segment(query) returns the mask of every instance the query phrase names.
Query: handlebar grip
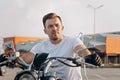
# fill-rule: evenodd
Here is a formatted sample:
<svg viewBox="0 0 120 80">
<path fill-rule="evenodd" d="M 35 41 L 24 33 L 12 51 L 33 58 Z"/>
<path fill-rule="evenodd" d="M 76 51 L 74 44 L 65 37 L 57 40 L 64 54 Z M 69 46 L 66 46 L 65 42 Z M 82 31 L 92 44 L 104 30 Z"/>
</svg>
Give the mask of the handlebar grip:
<svg viewBox="0 0 120 80">
<path fill-rule="evenodd" d="M 92 54 L 85 57 L 85 62 L 91 64 L 95 65 L 96 66 L 101 66 L 102 64 L 101 57 L 100 59 L 99 55 L 95 54 Z"/>
<path fill-rule="evenodd" d="M 2 62 L 1 61 L 0 66 L 2 66 L 7 65 L 10 61 L 11 60 L 7 60 Z"/>
</svg>

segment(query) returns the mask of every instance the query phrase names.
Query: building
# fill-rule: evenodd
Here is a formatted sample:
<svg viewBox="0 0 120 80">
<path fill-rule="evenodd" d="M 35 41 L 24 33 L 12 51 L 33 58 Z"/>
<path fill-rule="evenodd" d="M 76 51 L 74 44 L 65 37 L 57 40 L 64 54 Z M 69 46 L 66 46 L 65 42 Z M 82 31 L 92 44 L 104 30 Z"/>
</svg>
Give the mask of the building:
<svg viewBox="0 0 120 80">
<path fill-rule="evenodd" d="M 27 51 L 31 49 L 34 45 L 42 40 L 46 39 L 46 38 L 32 37 L 27 37 L 19 36 L 15 36 L 13 37 L 8 37 L 4 38 L 4 46 L 7 47 L 11 47 L 15 49 L 16 50 L 23 49 L 27 50 Z"/>
<path fill-rule="evenodd" d="M 120 62 L 120 32 L 112 32 L 110 33 L 105 33 L 99 34 L 89 35 L 85 35 L 83 36 L 84 40 L 83 38 L 84 41 L 83 41 L 87 47 L 94 47 L 99 50 L 100 50 L 100 54 L 101 53 L 100 55 L 106 55 L 103 57 L 103 62 L 106 64 L 112 64 L 110 63 L 119 64 Z"/>
</svg>

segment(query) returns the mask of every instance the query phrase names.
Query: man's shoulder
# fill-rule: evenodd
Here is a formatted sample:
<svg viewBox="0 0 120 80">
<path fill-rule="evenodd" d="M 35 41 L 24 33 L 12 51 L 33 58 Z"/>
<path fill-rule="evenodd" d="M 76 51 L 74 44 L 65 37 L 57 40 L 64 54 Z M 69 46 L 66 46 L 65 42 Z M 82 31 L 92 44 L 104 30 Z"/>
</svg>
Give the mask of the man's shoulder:
<svg viewBox="0 0 120 80">
<path fill-rule="evenodd" d="M 46 44 L 50 41 L 48 40 L 43 40 L 38 43 L 35 45 L 41 45 Z"/>
<path fill-rule="evenodd" d="M 65 36 L 65 39 L 71 40 L 75 41 L 73 40 L 81 40 L 77 37 L 69 36 Z"/>
</svg>

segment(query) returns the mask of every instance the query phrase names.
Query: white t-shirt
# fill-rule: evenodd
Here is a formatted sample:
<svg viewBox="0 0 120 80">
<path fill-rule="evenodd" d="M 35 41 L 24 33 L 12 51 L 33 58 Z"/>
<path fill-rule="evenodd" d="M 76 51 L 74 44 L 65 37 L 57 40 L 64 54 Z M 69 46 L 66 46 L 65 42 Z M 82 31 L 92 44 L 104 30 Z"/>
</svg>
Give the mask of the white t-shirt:
<svg viewBox="0 0 120 80">
<path fill-rule="evenodd" d="M 78 38 L 73 38 L 64 36 L 63 40 L 58 44 L 53 44 L 48 40 L 42 41 L 42 42 L 35 45 L 31 50 L 31 52 L 35 54 L 38 53 L 49 53 L 51 57 L 75 57 L 77 55 L 74 51 L 74 48 L 78 45 L 83 44 L 81 40 Z M 56 61 L 57 62 L 53 62 L 52 66 L 58 66 L 60 67 L 55 67 L 51 70 L 54 71 L 57 73 L 57 76 L 65 80 L 82 80 L 81 72 L 81 68 L 79 67 L 70 67 L 65 65 L 61 63 Z M 67 63 L 71 64 L 68 60 Z"/>
</svg>

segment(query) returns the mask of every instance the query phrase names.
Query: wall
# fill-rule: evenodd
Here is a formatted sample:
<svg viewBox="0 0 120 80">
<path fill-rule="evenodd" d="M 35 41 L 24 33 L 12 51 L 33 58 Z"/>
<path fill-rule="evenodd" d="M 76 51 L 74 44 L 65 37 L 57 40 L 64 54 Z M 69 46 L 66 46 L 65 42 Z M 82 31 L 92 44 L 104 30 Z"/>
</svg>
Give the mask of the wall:
<svg viewBox="0 0 120 80">
<path fill-rule="evenodd" d="M 10 41 L 14 42 L 13 43 L 13 45 L 16 49 L 16 45 L 19 43 L 25 43 L 29 41 L 33 42 L 31 41 L 35 42 L 33 41 L 38 41 L 46 39 L 46 38 L 33 37 L 29 37 L 21 36 L 16 36 L 14 37 L 8 37 L 4 38 L 4 43 L 6 43 Z"/>
<path fill-rule="evenodd" d="M 120 36 L 106 36 L 106 53 L 109 54 L 120 54 Z"/>
</svg>

